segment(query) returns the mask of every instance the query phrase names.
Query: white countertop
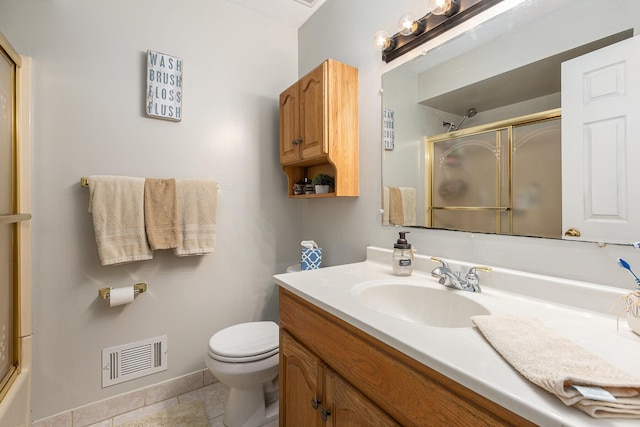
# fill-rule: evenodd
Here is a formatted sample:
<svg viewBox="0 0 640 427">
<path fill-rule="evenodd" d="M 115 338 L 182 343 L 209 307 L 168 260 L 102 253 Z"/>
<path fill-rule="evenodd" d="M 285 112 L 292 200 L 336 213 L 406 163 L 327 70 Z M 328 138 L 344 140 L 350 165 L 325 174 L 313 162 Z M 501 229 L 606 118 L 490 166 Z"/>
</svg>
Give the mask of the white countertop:
<svg viewBox="0 0 640 427">
<path fill-rule="evenodd" d="M 413 274 L 409 277 L 399 277 L 392 274 L 390 250 L 369 247 L 364 262 L 273 276 L 277 284 L 422 363 L 521 416 L 541 426 L 638 426 L 640 420 L 595 419 L 577 409 L 565 406 L 559 399 L 526 379 L 511 367 L 493 348 L 475 327 L 453 328 L 442 328 L 413 323 L 382 314 L 359 303 L 353 290 L 358 285 L 369 281 L 392 280 L 396 283 L 418 284 L 433 287 L 441 287 L 429 273 L 436 265 L 426 256 L 417 255 Z M 566 336 L 579 345 L 633 376 L 640 379 L 640 337 L 629 329 L 624 315 L 619 318 L 619 330 L 616 330 L 616 314 L 624 306 L 619 298 L 629 292 L 621 289 L 495 268 L 491 274 L 480 273 L 482 293 L 474 293 L 452 290 L 483 305 L 493 314 L 514 314 L 539 318 L 546 326 Z M 468 268 L 468 264 L 447 259 L 454 270 Z"/>
</svg>

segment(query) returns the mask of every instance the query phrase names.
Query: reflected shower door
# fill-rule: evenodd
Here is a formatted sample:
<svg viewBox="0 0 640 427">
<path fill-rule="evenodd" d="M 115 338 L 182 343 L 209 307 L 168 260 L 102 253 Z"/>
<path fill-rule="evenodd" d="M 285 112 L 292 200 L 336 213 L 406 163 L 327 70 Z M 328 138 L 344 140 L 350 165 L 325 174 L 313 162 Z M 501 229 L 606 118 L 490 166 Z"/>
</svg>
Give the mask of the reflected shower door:
<svg viewBox="0 0 640 427">
<path fill-rule="evenodd" d="M 513 201 L 513 233 L 519 235 L 558 238 L 562 232 L 562 187 L 561 164 L 561 120 L 557 118 L 540 122 L 518 126 L 514 126 L 513 133 L 512 169 Z M 540 165 L 544 165 L 544 173 L 540 173 Z"/>
<path fill-rule="evenodd" d="M 508 198 L 504 185 L 504 178 L 508 171 L 503 141 L 508 141 L 507 130 L 502 130 L 485 132 L 433 143 L 432 150 L 431 222 L 431 227 L 470 231 L 497 233 L 505 231 L 501 224 L 509 221 L 503 221 L 501 216 L 505 215 Z"/>
</svg>

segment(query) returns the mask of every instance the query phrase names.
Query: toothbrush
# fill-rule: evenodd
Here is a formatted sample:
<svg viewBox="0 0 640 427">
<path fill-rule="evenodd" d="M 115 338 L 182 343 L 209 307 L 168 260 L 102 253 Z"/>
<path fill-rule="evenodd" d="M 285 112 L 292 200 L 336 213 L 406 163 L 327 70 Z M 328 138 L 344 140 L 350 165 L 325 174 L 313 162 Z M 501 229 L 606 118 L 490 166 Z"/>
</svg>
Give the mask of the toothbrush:
<svg viewBox="0 0 640 427">
<path fill-rule="evenodd" d="M 617 261 L 620 266 L 621 267 L 627 270 L 634 276 L 636 283 L 640 289 L 640 279 L 632 270 L 628 262 L 622 258 L 618 257 L 620 258 L 617 258 Z"/>
</svg>

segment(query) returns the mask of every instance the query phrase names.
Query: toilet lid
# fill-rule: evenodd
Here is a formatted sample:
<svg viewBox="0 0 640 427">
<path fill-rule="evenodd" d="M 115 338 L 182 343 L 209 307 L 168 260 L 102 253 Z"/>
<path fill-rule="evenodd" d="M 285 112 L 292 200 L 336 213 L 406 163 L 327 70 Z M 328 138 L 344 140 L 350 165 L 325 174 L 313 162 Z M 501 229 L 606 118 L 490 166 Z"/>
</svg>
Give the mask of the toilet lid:
<svg viewBox="0 0 640 427">
<path fill-rule="evenodd" d="M 209 343 L 209 354 L 212 358 L 223 361 L 238 362 L 244 362 L 263 359 L 277 353 L 279 349 L 279 329 L 277 323 L 270 321 L 263 321 L 259 322 L 251 322 L 234 325 L 226 328 L 218 332 L 211 337 Z"/>
</svg>

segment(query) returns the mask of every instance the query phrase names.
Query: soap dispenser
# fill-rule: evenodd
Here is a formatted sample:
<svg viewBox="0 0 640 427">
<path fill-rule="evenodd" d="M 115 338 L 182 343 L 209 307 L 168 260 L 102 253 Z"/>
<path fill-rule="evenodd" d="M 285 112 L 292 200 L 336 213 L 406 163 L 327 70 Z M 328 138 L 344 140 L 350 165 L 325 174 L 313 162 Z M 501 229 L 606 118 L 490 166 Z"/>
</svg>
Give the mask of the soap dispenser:
<svg viewBox="0 0 640 427">
<path fill-rule="evenodd" d="M 407 241 L 405 235 L 410 232 L 403 231 L 399 232 L 399 237 L 397 241 L 394 245 L 394 249 L 392 257 L 393 267 L 393 274 L 399 276 L 409 276 L 412 274 L 413 266 L 413 259 L 414 259 L 412 247 Z"/>
</svg>

